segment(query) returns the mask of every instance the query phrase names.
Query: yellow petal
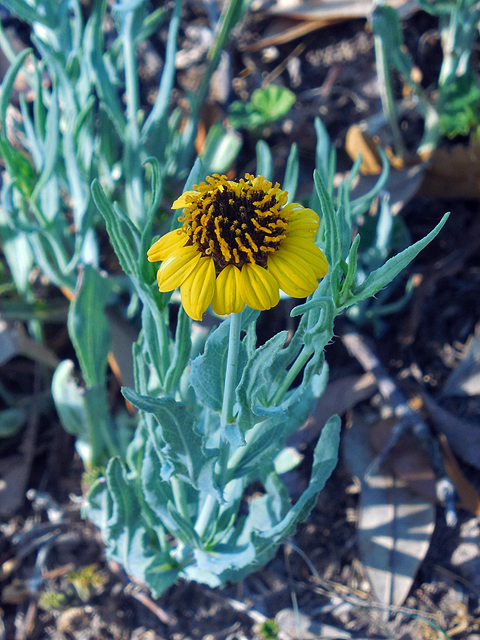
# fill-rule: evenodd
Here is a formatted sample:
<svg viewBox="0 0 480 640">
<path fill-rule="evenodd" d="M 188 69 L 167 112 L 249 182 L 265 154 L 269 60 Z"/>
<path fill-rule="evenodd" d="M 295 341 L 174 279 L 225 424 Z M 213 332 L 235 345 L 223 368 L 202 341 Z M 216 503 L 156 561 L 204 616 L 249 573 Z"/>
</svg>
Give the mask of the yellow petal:
<svg viewBox="0 0 480 640">
<path fill-rule="evenodd" d="M 204 313 L 211 302 L 215 291 L 215 265 L 213 259 L 209 257 L 201 257 L 195 268 L 185 280 L 181 286 L 181 294 L 182 304 L 187 314 L 194 320 L 201 320 Z"/>
<path fill-rule="evenodd" d="M 277 281 L 279 287 L 288 295 L 292 297 L 299 298 L 306 297 L 318 288 L 318 282 L 312 269 L 307 262 L 292 252 L 282 251 L 280 250 L 269 256 L 268 261 L 268 267 L 269 271 Z"/>
<path fill-rule="evenodd" d="M 216 280 L 215 291 L 211 304 L 214 311 L 219 315 L 223 315 L 242 312 L 245 304 L 240 294 L 240 270 L 233 265 L 229 265 L 221 271 Z"/>
<path fill-rule="evenodd" d="M 180 286 L 196 266 L 201 256 L 194 246 L 183 248 L 172 255 L 162 262 L 157 273 L 157 280 L 160 291 L 165 292 L 171 291 Z"/>
<path fill-rule="evenodd" d="M 279 301 L 279 289 L 278 284 L 274 277 L 265 269 L 255 264 L 247 263 L 241 268 L 239 281 L 240 283 L 240 290 L 242 298 L 248 306 L 254 309 L 261 310 L 269 309 L 277 305 Z"/>
<path fill-rule="evenodd" d="M 186 207 L 191 201 L 190 199 L 187 203 L 187 196 L 193 196 L 198 197 L 198 192 L 191 190 L 192 191 L 187 191 L 182 194 L 179 198 L 174 201 L 171 208 L 174 209 L 180 209 Z"/>
<path fill-rule="evenodd" d="M 187 235 L 181 230 L 177 229 L 166 234 L 154 243 L 147 253 L 148 259 L 151 262 L 156 262 L 164 260 L 173 252 L 178 248 L 184 246 L 188 239 Z"/>
<path fill-rule="evenodd" d="M 319 224 L 319 216 L 311 209 L 302 208 L 302 209 L 294 211 L 288 216 L 286 216 L 289 226 L 288 233 L 289 236 L 306 234 L 313 236 L 315 236 L 318 230 Z"/>
<path fill-rule="evenodd" d="M 305 261 L 312 269 L 316 278 L 321 278 L 325 276 L 328 271 L 328 263 L 324 255 L 318 246 L 311 241 L 301 237 L 287 237 L 281 244 L 279 250 L 281 252 L 285 250 L 295 254 Z"/>
</svg>

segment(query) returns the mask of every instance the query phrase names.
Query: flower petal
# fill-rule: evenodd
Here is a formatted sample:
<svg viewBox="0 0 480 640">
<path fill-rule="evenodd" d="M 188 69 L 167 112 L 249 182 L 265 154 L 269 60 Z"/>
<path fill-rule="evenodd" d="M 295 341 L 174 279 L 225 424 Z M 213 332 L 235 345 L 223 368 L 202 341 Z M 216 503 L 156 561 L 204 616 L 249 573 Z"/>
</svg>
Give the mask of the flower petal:
<svg viewBox="0 0 480 640">
<path fill-rule="evenodd" d="M 268 267 L 269 271 L 277 281 L 280 288 L 288 295 L 295 298 L 303 298 L 308 296 L 316 290 L 318 286 L 318 282 L 312 269 L 308 263 L 293 252 L 282 251 L 280 250 L 269 256 L 268 261 Z"/>
<path fill-rule="evenodd" d="M 242 311 L 245 305 L 240 293 L 240 270 L 233 265 L 229 265 L 221 271 L 216 280 L 215 291 L 211 304 L 214 311 L 219 315 L 224 315 L 232 313 L 238 313 Z"/>
<path fill-rule="evenodd" d="M 215 289 L 215 264 L 212 258 L 208 257 L 201 257 L 195 268 L 184 281 L 180 288 L 181 294 L 182 304 L 186 313 L 194 320 L 201 320 L 204 313 L 212 300 Z"/>
<path fill-rule="evenodd" d="M 247 263 L 241 268 L 239 281 L 240 283 L 240 290 L 242 298 L 248 306 L 254 309 L 261 310 L 269 309 L 277 305 L 279 301 L 279 288 L 276 279 L 265 269 L 256 264 Z"/>
<path fill-rule="evenodd" d="M 288 236 L 299 235 L 310 235 L 314 237 L 318 231 L 319 223 L 319 216 L 311 209 L 302 208 L 304 209 L 294 211 L 290 216 L 286 216 L 289 225 Z"/>
<path fill-rule="evenodd" d="M 190 190 L 183 193 L 180 197 L 176 199 L 172 205 L 171 209 L 180 209 L 185 207 L 192 201 L 190 200 L 187 201 L 187 196 L 192 196 L 196 198 L 200 195 L 197 191 Z"/>
<path fill-rule="evenodd" d="M 288 237 L 282 241 L 279 251 L 288 251 L 295 254 L 305 261 L 312 269 L 316 278 L 321 278 L 325 276 L 328 271 L 328 263 L 323 253 L 317 245 L 313 242 L 301 237 Z"/>
<path fill-rule="evenodd" d="M 182 248 L 162 262 L 157 273 L 157 280 L 160 291 L 165 292 L 171 291 L 180 286 L 196 266 L 201 256 L 201 255 L 194 246 L 191 246 Z"/>
<path fill-rule="evenodd" d="M 151 262 L 155 262 L 164 260 L 173 252 L 178 248 L 183 247 L 188 240 L 188 236 L 180 230 L 176 229 L 163 236 L 153 244 L 147 252 L 148 260 Z"/>
</svg>

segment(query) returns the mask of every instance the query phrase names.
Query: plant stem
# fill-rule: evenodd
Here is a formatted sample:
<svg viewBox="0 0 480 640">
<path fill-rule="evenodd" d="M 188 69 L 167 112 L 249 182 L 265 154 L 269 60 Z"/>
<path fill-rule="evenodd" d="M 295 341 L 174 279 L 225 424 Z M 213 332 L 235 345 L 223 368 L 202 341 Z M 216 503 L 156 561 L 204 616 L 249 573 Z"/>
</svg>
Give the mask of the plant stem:
<svg viewBox="0 0 480 640">
<path fill-rule="evenodd" d="M 405 147 L 397 118 L 391 81 L 391 77 L 389 72 L 387 58 L 383 41 L 379 35 L 375 35 L 374 40 L 376 63 L 380 89 L 380 94 L 383 110 L 386 118 L 390 125 L 393 138 L 395 151 L 397 156 L 404 157 L 406 153 Z"/>
<path fill-rule="evenodd" d="M 278 388 L 270 403 L 271 406 L 276 406 L 282 399 L 285 393 L 286 393 L 298 374 L 306 364 L 312 355 L 313 351 L 310 347 L 304 346 L 297 358 L 287 373 L 282 383 Z"/>
<path fill-rule="evenodd" d="M 237 378 L 238 356 L 239 351 L 241 322 L 241 313 L 232 313 L 230 319 L 230 329 L 229 336 L 228 353 L 225 377 L 224 395 L 223 400 L 221 418 L 221 432 L 225 427 L 233 418 L 233 409 Z"/>
<path fill-rule="evenodd" d="M 234 419 L 233 410 L 237 378 L 238 358 L 240 341 L 241 319 L 241 313 L 233 313 L 230 317 L 230 326 L 228 352 L 225 376 L 225 380 L 220 427 L 220 432 L 219 455 L 216 466 L 216 471 L 220 479 L 220 485 L 223 491 L 228 481 L 228 463 L 230 452 L 230 444 L 225 437 L 225 427 Z M 212 519 L 218 505 L 217 501 L 210 493 L 206 498 L 199 515 L 195 527 L 196 532 L 201 536 L 204 534 Z"/>
</svg>

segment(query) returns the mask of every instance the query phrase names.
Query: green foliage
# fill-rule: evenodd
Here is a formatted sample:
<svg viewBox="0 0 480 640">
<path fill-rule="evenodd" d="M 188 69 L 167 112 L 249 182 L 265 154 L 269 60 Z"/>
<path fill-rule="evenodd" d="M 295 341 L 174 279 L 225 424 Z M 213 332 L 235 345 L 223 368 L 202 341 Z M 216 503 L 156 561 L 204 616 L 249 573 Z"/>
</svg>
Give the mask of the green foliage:
<svg viewBox="0 0 480 640">
<path fill-rule="evenodd" d="M 244 128 L 250 131 L 254 131 L 262 127 L 272 123 L 286 116 L 295 103 L 296 99 L 295 94 L 283 86 L 273 85 L 269 85 L 265 88 L 260 88 L 253 91 L 250 101 L 246 103 L 236 101 L 231 104 L 228 111 L 228 118 L 230 123 L 235 129 Z"/>
<path fill-rule="evenodd" d="M 97 564 L 92 564 L 84 567 L 77 571 L 70 572 L 67 577 L 68 582 L 73 585 L 78 596 L 83 602 L 87 602 L 94 595 L 100 592 L 106 583 L 107 582 L 107 578 L 99 569 Z"/>
<path fill-rule="evenodd" d="M 38 606 L 44 610 L 49 611 L 63 608 L 67 604 L 68 600 L 67 596 L 64 593 L 51 590 L 42 593 L 38 601 Z"/>
<path fill-rule="evenodd" d="M 291 315 L 299 318 L 297 331 L 290 338 L 285 331 L 258 346 L 255 325 L 258 313 L 248 308 L 203 334 L 182 311 L 172 315 L 172 295 L 158 292 L 154 269 L 145 256 L 152 237 L 178 225 L 161 208 L 183 180 L 187 191 L 213 170 L 221 172 L 234 160 L 240 147 L 238 134 L 217 125 L 210 134 L 203 157 L 193 162 L 192 151 L 198 116 L 214 69 L 230 31 L 248 3 L 235 0 L 225 4 L 215 41 L 208 54 L 206 75 L 187 115 L 169 107 L 182 2 L 175 0 L 169 19 L 166 53 L 156 101 L 147 117 L 140 110 L 136 47 L 166 16 L 164 10 L 148 15 L 146 0 L 117 2 L 111 10 L 106 2 L 95 0 L 85 21 L 78 0 L 40 0 L 32 5 L 22 0 L 6 0 L 6 7 L 31 25 L 33 42 L 42 59 L 32 59 L 33 73 L 29 77 L 35 96 L 32 110 L 21 100 L 22 123 L 17 123 L 17 138 L 25 142 L 22 150 L 6 134 L 7 110 L 14 81 L 29 51 L 16 56 L 6 47 L 13 65 L 3 81 L 0 102 L 0 150 L 9 176 L 2 184 L 0 219 L 1 244 L 19 296 L 34 309 L 36 300 L 29 276 L 34 265 L 69 298 L 68 328 L 82 375 L 71 361 L 60 362 L 52 379 L 52 395 L 63 426 L 76 437 L 76 447 L 85 465 L 90 486 L 84 514 L 100 527 L 109 557 L 120 563 L 129 574 L 143 580 L 157 597 L 180 577 L 216 586 L 241 578 L 270 560 L 282 543 L 309 514 L 337 461 L 341 422 L 336 415 L 328 420 L 315 447 L 308 487 L 293 505 L 279 473 L 290 466 L 283 451 L 286 438 L 303 424 L 327 385 L 328 373 L 323 351 L 333 337 L 335 316 L 380 292 L 439 231 L 443 221 L 424 239 L 391 256 L 389 220 L 378 225 L 372 260 L 364 260 L 359 236 L 351 243 L 353 222 L 368 209 L 388 178 L 386 167 L 373 190 L 358 200 L 351 200 L 351 185 L 357 169 L 334 193 L 335 151 L 321 122 L 317 120 L 316 172 L 311 204 L 321 214 L 322 224 L 317 240 L 328 259 L 329 271 L 307 303 L 295 307 Z M 109 407 L 106 369 L 111 337 L 104 309 L 126 299 L 125 316 L 141 321 L 141 330 L 132 348 L 135 388 L 123 388 L 124 397 L 137 409 L 136 427 L 130 439 L 123 414 L 112 415 Z M 294 104 L 294 96 L 287 90 L 272 86 L 255 92 L 235 125 L 255 129 L 283 117 Z M 93 566 L 70 577 L 81 599 L 103 586 Z M 299 177 L 298 151 L 294 144 L 288 158 L 284 183 L 293 201 Z M 273 165 L 270 147 L 262 140 L 257 147 L 258 172 L 270 177 Z M 117 258 L 110 263 L 96 231 L 105 228 Z M 116 28 L 107 46 L 103 29 L 106 12 L 110 11 Z M 252 482 L 263 488 L 246 506 L 243 496 Z M 51 80 L 47 87 L 41 82 L 45 72 Z M 16 429 L 21 416 L 10 414 Z"/>
<path fill-rule="evenodd" d="M 376 233 L 378 257 L 363 280 L 357 279 L 359 236 L 351 243 L 352 225 L 357 216 L 368 208 L 384 182 L 384 175 L 370 194 L 358 200 L 350 200 L 350 180 L 343 184 L 335 196 L 331 180 L 333 151 L 325 130 L 318 124 L 318 170 L 315 174 L 315 199 L 322 214 L 323 228 L 319 241 L 329 261 L 330 270 L 308 302 L 293 309 L 292 315 L 300 318 L 298 329 L 286 347 L 287 333 L 279 333 L 262 345 L 256 346 L 255 321 L 259 313 L 246 308 L 238 320 L 239 341 L 236 374 L 228 378 L 228 360 L 236 325 L 232 316 L 211 332 L 197 356 L 192 341 L 185 340 L 181 367 L 174 376 L 180 383 L 167 394 L 156 361 L 162 354 L 156 322 L 144 322 L 142 334 L 134 348 L 136 363 L 136 389 L 123 389 L 124 396 L 139 410 L 139 425 L 124 462 L 114 457 L 104 473 L 90 488 L 85 514 L 100 527 L 110 557 L 123 564 L 128 572 L 146 582 L 156 598 L 181 576 L 215 587 L 241 578 L 270 560 L 280 545 L 310 513 L 320 491 L 336 465 L 341 422 L 335 415 L 326 423 L 315 449 L 309 485 L 292 506 L 278 466 L 287 436 L 303 424 L 326 385 L 328 376 L 323 351 L 334 335 L 334 317 L 343 310 L 358 304 L 385 288 L 443 226 L 445 217 L 427 237 L 390 258 L 387 245 L 391 237 L 386 218 Z M 235 392 L 233 418 L 225 422 L 223 416 L 226 390 L 230 383 Z M 295 186 L 299 161 L 293 148 L 287 170 L 290 183 Z M 245 491 L 253 482 L 264 490 L 249 502 L 247 511 L 242 500 Z M 271 164 L 270 149 L 259 142 L 258 157 L 265 168 Z M 184 335 L 180 323 L 176 333 Z M 298 374 L 301 382 L 292 386 Z M 168 367 L 177 367 L 172 359 Z"/>
<path fill-rule="evenodd" d="M 412 59 L 404 45 L 402 28 L 398 12 L 392 7 L 380 4 L 375 7 L 372 16 L 372 26 L 376 36 L 377 66 L 379 70 L 381 84 L 385 89 L 382 101 L 394 134 L 400 136 L 395 110 L 389 90 L 391 83 L 387 66 L 393 67 L 401 76 L 418 100 L 418 107 L 424 118 L 425 124 L 424 136 L 418 148 L 418 154 L 431 154 L 437 145 L 441 134 L 452 138 L 458 135 L 465 135 L 478 126 L 480 93 L 477 79 L 470 67 L 470 61 L 480 16 L 480 8 L 474 0 L 456 0 L 449 2 L 419 0 L 420 9 L 438 17 L 443 53 L 443 58 L 438 81 L 438 90 L 430 95 L 423 90 L 419 83 L 414 80 L 412 72 L 414 67 Z"/>
<path fill-rule="evenodd" d="M 171 94 L 175 79 L 175 59 L 182 1 L 176 0 L 172 10 L 161 9 L 149 14 L 147 1 L 115 3 L 112 7 L 102 0 L 95 0 L 86 13 L 78 0 L 41 0 L 33 5 L 23 0 L 6 0 L 6 8 L 30 25 L 38 60 L 30 48 L 15 56 L 0 25 L 0 44 L 11 63 L 0 89 L 0 152 L 9 178 L 2 181 L 0 215 L 0 241 L 17 293 L 31 305 L 35 300 L 30 275 L 34 265 L 72 300 L 68 317 L 68 327 L 85 385 L 75 377 L 72 363 L 62 363 L 53 379 L 52 391 L 60 417 L 66 429 L 77 436 L 77 447 L 87 467 L 105 466 L 110 456 L 125 453 L 119 420 L 110 415 L 106 385 L 107 356 L 110 346 L 110 330 L 103 310 L 121 297 L 130 298 L 129 311 L 142 302 L 144 322 L 159 327 L 148 347 L 161 384 L 173 389 L 186 365 L 184 343 L 189 324 L 184 322 L 181 337 L 173 346 L 165 326 L 164 315 L 169 296 L 162 296 L 152 287 L 156 275 L 144 256 L 151 240 L 151 228 L 166 189 L 169 193 L 187 176 L 192 164 L 197 122 L 206 94 L 190 96 L 190 114 L 171 109 Z M 141 112 L 137 48 L 164 20 L 169 22 L 166 52 L 156 100 L 146 119 Z M 211 171 L 225 172 L 240 150 L 239 135 L 216 124 L 209 135 L 199 180 Z M 246 3 L 235 0 L 221 20 L 204 79 L 206 89 L 231 29 L 246 8 Z M 7 114 L 14 82 L 21 69 L 35 94 L 32 109 L 21 96 L 21 121 L 10 119 L 14 125 L 7 137 Z M 100 269 L 100 244 L 97 230 L 105 224 L 127 279 L 113 278 Z M 103 27 L 107 13 L 114 19 L 115 28 L 107 44 Z M 33 72 L 26 72 L 24 64 L 28 56 Z M 10 433 L 20 425 L 11 421 Z M 51 83 L 42 82 L 45 75 Z M 176 350 L 170 361 L 170 350 Z"/>
<path fill-rule="evenodd" d="M 279 631 L 279 627 L 274 620 L 269 619 L 259 625 L 259 632 L 262 637 L 266 640 L 277 640 Z"/>
<path fill-rule="evenodd" d="M 477 79 L 471 72 L 458 78 L 453 79 L 446 85 L 442 88 L 439 100 L 443 106 L 440 116 L 440 127 L 442 135 L 452 138 L 458 135 L 466 135 L 479 124 L 479 116 L 480 90 Z"/>
</svg>

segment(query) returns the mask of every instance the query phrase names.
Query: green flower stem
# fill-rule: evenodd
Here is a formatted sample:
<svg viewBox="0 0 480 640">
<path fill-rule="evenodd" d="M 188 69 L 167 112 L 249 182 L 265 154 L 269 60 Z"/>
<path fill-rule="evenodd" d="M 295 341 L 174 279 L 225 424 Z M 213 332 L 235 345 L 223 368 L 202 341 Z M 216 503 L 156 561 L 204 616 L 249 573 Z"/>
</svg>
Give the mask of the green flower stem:
<svg viewBox="0 0 480 640">
<path fill-rule="evenodd" d="M 287 373 L 283 381 L 277 390 L 270 402 L 270 406 L 275 406 L 280 403 L 293 382 L 302 369 L 307 363 L 314 351 L 311 347 L 304 345 L 299 355 Z"/>
<path fill-rule="evenodd" d="M 224 431 L 226 425 L 233 420 L 233 407 L 234 403 L 237 379 L 238 356 L 239 352 L 241 324 L 241 313 L 232 313 L 230 319 L 230 329 L 229 336 L 228 353 L 225 378 L 224 394 L 221 417 L 221 432 Z"/>
<path fill-rule="evenodd" d="M 228 462 L 230 454 L 230 444 L 225 437 L 225 426 L 234 419 L 233 410 L 237 378 L 238 358 L 240 341 L 241 321 L 241 313 L 233 313 L 230 317 L 230 327 L 227 362 L 226 369 L 223 401 L 221 414 L 219 456 L 216 465 L 216 471 L 220 478 L 220 485 L 223 489 L 228 481 Z M 209 494 L 204 503 L 194 528 L 201 538 L 212 520 L 218 505 L 217 501 L 213 496 Z"/>
</svg>

